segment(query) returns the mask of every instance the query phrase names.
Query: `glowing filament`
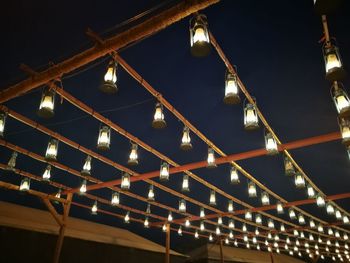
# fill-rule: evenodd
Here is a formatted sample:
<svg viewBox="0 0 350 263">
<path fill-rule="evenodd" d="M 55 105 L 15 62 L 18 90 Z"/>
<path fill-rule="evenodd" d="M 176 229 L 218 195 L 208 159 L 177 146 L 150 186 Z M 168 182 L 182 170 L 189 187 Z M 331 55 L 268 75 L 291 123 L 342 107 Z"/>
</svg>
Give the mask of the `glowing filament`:
<svg viewBox="0 0 350 263">
<path fill-rule="evenodd" d="M 106 74 L 104 76 L 104 81 L 107 82 L 111 82 L 116 83 L 117 79 L 116 72 L 116 67 L 115 62 L 111 62 L 108 67 Z"/>
<path fill-rule="evenodd" d="M 205 29 L 202 27 L 198 27 L 194 30 L 193 41 L 194 44 L 198 42 L 208 42 L 206 35 Z"/>
</svg>

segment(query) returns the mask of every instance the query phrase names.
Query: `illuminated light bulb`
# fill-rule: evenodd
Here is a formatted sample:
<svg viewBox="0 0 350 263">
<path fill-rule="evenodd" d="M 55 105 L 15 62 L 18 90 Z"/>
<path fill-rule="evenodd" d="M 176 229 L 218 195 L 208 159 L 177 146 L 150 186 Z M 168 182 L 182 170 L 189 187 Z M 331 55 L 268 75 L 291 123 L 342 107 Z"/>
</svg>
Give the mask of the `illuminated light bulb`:
<svg viewBox="0 0 350 263">
<path fill-rule="evenodd" d="M 155 107 L 155 111 L 154 116 L 152 123 L 152 127 L 156 129 L 162 129 L 166 127 L 166 122 L 164 118 L 163 107 L 163 105 L 162 104 L 158 102 Z"/>
<path fill-rule="evenodd" d="M 98 210 L 97 200 L 96 199 L 91 209 L 91 213 L 92 215 L 96 215 Z"/>
<path fill-rule="evenodd" d="M 196 57 L 202 57 L 207 56 L 210 52 L 211 48 L 209 36 L 207 27 L 208 27 L 207 19 L 205 15 L 201 14 L 196 14 L 190 21 L 190 34 L 191 54 Z"/>
<path fill-rule="evenodd" d="M 249 182 L 248 185 L 248 193 L 249 197 L 255 197 L 257 196 L 257 192 L 255 183 L 251 182 Z"/>
<path fill-rule="evenodd" d="M 350 239 L 349 238 L 347 233 L 344 233 L 343 235 L 343 239 L 346 240 Z"/>
<path fill-rule="evenodd" d="M 258 228 L 256 228 L 255 231 L 255 235 L 259 235 L 260 233 Z"/>
<path fill-rule="evenodd" d="M 55 98 L 55 92 L 52 90 L 48 88 L 45 88 L 42 93 L 41 99 L 38 111 L 37 112 L 38 116 L 44 118 L 50 118 L 54 116 Z"/>
<path fill-rule="evenodd" d="M 229 238 L 232 239 L 234 238 L 233 232 L 231 230 L 229 233 Z"/>
<path fill-rule="evenodd" d="M 314 247 L 316 251 L 317 250 L 319 249 L 319 248 L 317 244 L 316 243 Z"/>
<path fill-rule="evenodd" d="M 92 160 L 91 156 L 88 155 L 85 160 L 84 163 L 82 171 L 81 169 L 81 174 L 85 176 L 90 175 L 91 173 L 92 166 L 91 162 L 92 164 Z"/>
<path fill-rule="evenodd" d="M 189 184 L 189 176 L 186 174 L 183 175 L 182 186 L 182 191 L 184 192 L 188 192 L 190 191 Z"/>
<path fill-rule="evenodd" d="M 275 234 L 274 239 L 275 241 L 279 241 L 280 239 L 278 234 Z"/>
<path fill-rule="evenodd" d="M 298 220 L 299 224 L 304 225 L 306 223 L 305 220 L 304 216 L 301 214 L 298 215 Z"/>
<path fill-rule="evenodd" d="M 204 231 L 205 230 L 205 226 L 204 221 L 201 221 L 200 224 L 200 231 Z"/>
<path fill-rule="evenodd" d="M 149 188 L 147 197 L 148 201 L 154 201 L 155 199 L 154 187 L 153 185 L 149 185 Z"/>
<path fill-rule="evenodd" d="M 244 235 L 243 240 L 246 242 L 250 241 L 248 240 L 248 236 L 246 235 Z"/>
<path fill-rule="evenodd" d="M 138 164 L 138 155 L 137 151 L 138 149 L 138 145 L 133 143 L 131 144 L 131 148 L 128 161 L 128 165 L 134 166 Z"/>
<path fill-rule="evenodd" d="M 289 215 L 290 219 L 294 220 L 295 218 L 296 220 L 296 214 L 294 210 L 295 209 L 290 208 L 289 211 Z"/>
<path fill-rule="evenodd" d="M 49 141 L 45 156 L 45 159 L 49 161 L 55 161 L 57 160 L 58 146 L 58 140 L 54 139 L 50 139 L 50 141 Z"/>
<path fill-rule="evenodd" d="M 232 213 L 234 211 L 234 207 L 233 202 L 234 201 L 230 200 L 228 202 L 228 207 L 227 208 L 228 212 Z"/>
<path fill-rule="evenodd" d="M 208 148 L 207 166 L 209 168 L 214 168 L 216 167 L 215 160 L 215 153 L 213 149 L 212 148 Z"/>
<path fill-rule="evenodd" d="M 284 212 L 283 204 L 279 201 L 278 200 L 276 207 L 277 213 L 279 214 L 283 214 Z"/>
<path fill-rule="evenodd" d="M 146 210 L 146 214 L 151 214 L 151 204 L 149 203 L 148 202 Z"/>
<path fill-rule="evenodd" d="M 85 180 L 83 180 L 79 190 L 81 194 L 82 194 L 86 193 L 87 189 L 87 181 Z"/>
<path fill-rule="evenodd" d="M 272 252 L 272 248 L 270 247 L 268 247 L 268 251 L 271 252 Z"/>
<path fill-rule="evenodd" d="M 289 244 L 292 242 L 290 240 L 288 236 L 286 239 L 286 243 Z"/>
<path fill-rule="evenodd" d="M 57 198 L 61 198 L 62 191 L 63 190 L 59 189 L 55 196 Z"/>
<path fill-rule="evenodd" d="M 310 228 L 314 229 L 315 227 L 316 229 L 316 225 L 313 219 L 310 219 L 309 224 Z"/>
<path fill-rule="evenodd" d="M 293 232 L 294 236 L 299 236 L 299 234 L 298 230 L 294 229 Z"/>
<path fill-rule="evenodd" d="M 222 217 L 220 216 L 219 216 L 217 221 L 218 225 L 222 225 L 223 223 Z"/>
<path fill-rule="evenodd" d="M 326 72 L 328 73 L 330 71 L 335 68 L 340 68 L 341 66 L 341 64 L 336 55 L 336 54 L 331 53 L 333 54 L 328 54 L 326 57 Z"/>
<path fill-rule="evenodd" d="M 259 243 L 256 248 L 258 249 L 256 250 L 261 250 Z"/>
<path fill-rule="evenodd" d="M 120 197 L 118 192 L 114 192 L 112 195 L 111 202 L 111 204 L 115 206 L 115 205 L 119 205 L 120 201 Z"/>
<path fill-rule="evenodd" d="M 336 210 L 335 215 L 338 220 L 342 219 L 342 215 L 340 211 L 338 210 Z"/>
<path fill-rule="evenodd" d="M 268 227 L 271 228 L 275 228 L 275 227 L 274 223 L 272 219 L 269 219 L 268 222 Z"/>
<path fill-rule="evenodd" d="M 272 239 L 273 238 L 271 233 L 269 232 L 267 236 L 269 238 L 267 239 Z"/>
<path fill-rule="evenodd" d="M 230 170 L 230 180 L 232 184 L 236 184 L 240 183 L 239 175 L 237 170 L 233 165 Z"/>
<path fill-rule="evenodd" d="M 242 225 L 242 230 L 243 232 L 247 232 L 247 230 L 248 232 L 247 227 L 245 223 Z"/>
<path fill-rule="evenodd" d="M 290 250 L 289 253 L 292 257 L 294 255 L 293 251 Z"/>
<path fill-rule="evenodd" d="M 336 238 L 340 238 L 340 235 L 339 231 L 336 230 L 334 234 Z"/>
<path fill-rule="evenodd" d="M 267 239 L 265 239 L 265 245 L 268 246 L 269 246 L 269 243 Z"/>
<path fill-rule="evenodd" d="M 263 193 L 262 191 L 261 198 L 262 205 L 269 205 L 270 203 L 270 201 L 268 193 L 264 191 Z"/>
<path fill-rule="evenodd" d="M 324 231 L 323 227 L 320 223 L 317 228 L 318 232 L 319 232 L 323 233 Z"/>
<path fill-rule="evenodd" d="M 314 241 L 314 236 L 310 233 L 309 235 L 309 239 L 310 241 Z"/>
<path fill-rule="evenodd" d="M 214 190 L 211 190 L 210 193 L 209 203 L 210 205 L 215 206 L 216 204 L 216 194 Z"/>
<path fill-rule="evenodd" d="M 296 246 L 300 246 L 300 242 L 297 238 L 296 242 Z"/>
<path fill-rule="evenodd" d="M 19 190 L 24 192 L 30 190 L 30 178 L 24 177 L 21 181 L 20 183 Z"/>
<path fill-rule="evenodd" d="M 181 236 L 182 236 L 182 226 L 179 226 L 178 231 L 178 235 Z"/>
<path fill-rule="evenodd" d="M 125 223 L 129 223 L 130 219 L 130 213 L 131 212 L 127 211 L 125 217 L 124 216 L 124 221 Z"/>
<path fill-rule="evenodd" d="M 7 114 L 3 112 L 0 111 L 0 137 L 4 137 L 5 126 L 6 122 Z"/>
<path fill-rule="evenodd" d="M 182 199 L 180 199 L 179 202 L 179 211 L 183 213 L 186 212 L 186 200 Z"/>
<path fill-rule="evenodd" d="M 347 249 L 348 251 L 349 247 L 347 243 L 346 242 L 344 246 L 345 248 L 346 249 Z"/>
<path fill-rule="evenodd" d="M 336 241 L 335 244 L 336 247 L 340 247 L 340 245 L 338 241 Z"/>
<path fill-rule="evenodd" d="M 212 242 L 213 241 L 213 237 L 211 233 L 209 236 L 209 241 Z"/>
<path fill-rule="evenodd" d="M 325 65 L 326 75 L 326 79 L 330 81 L 335 81 L 343 79 L 346 75 L 346 73 L 343 67 L 338 47 L 333 43 L 331 43 L 335 41 L 330 41 L 326 42 L 323 48 L 323 53 Z M 317 0 L 317 3 L 322 1 Z M 324 11 L 322 14 L 326 14 Z M 320 4 L 323 5 L 325 4 Z"/>
<path fill-rule="evenodd" d="M 257 238 L 254 236 L 252 240 L 255 245 L 257 242 Z"/>
<path fill-rule="evenodd" d="M 183 133 L 180 147 L 182 150 L 187 151 L 192 149 L 192 147 L 190 135 L 190 131 L 188 127 L 186 125 L 183 129 Z"/>
<path fill-rule="evenodd" d="M 121 189 L 124 190 L 129 190 L 130 188 L 130 175 L 127 173 L 123 173 L 121 183 Z"/>
<path fill-rule="evenodd" d="M 338 122 L 340 130 L 342 137 L 342 143 L 347 146 L 349 146 L 350 144 L 350 120 L 347 118 L 338 118 Z"/>
<path fill-rule="evenodd" d="M 280 253 L 280 249 L 278 248 L 277 247 L 276 251 L 279 255 Z"/>
<path fill-rule="evenodd" d="M 318 207 L 322 207 L 325 206 L 325 201 L 324 197 L 320 194 L 318 194 L 316 198 L 316 202 Z"/>
<path fill-rule="evenodd" d="M 274 137 L 271 132 L 266 132 L 265 137 L 265 144 L 266 150 L 269 155 L 274 155 L 278 153 L 278 147 L 276 139 Z"/>
<path fill-rule="evenodd" d="M 329 247 L 327 246 L 326 245 L 325 249 L 328 253 L 329 251 Z"/>
<path fill-rule="evenodd" d="M 52 169 L 51 165 L 47 165 L 42 176 L 43 180 L 45 181 L 49 181 L 51 177 L 51 169 Z"/>
<path fill-rule="evenodd" d="M 276 242 L 274 242 L 273 245 L 276 249 L 278 247 L 278 243 Z"/>
<path fill-rule="evenodd" d="M 169 211 L 168 218 L 167 217 L 168 222 L 172 222 L 173 218 L 172 213 L 173 212 Z"/>
<path fill-rule="evenodd" d="M 149 228 L 149 220 L 147 216 L 146 215 L 144 222 L 144 226 L 145 228 Z"/>
<path fill-rule="evenodd" d="M 230 73 L 227 69 L 225 79 L 225 92 L 224 103 L 227 104 L 238 104 L 240 101 L 238 85 L 237 80 L 237 76 L 238 75 Z"/>
<path fill-rule="evenodd" d="M 324 260 L 325 259 L 324 255 L 321 255 L 321 259 Z"/>
<path fill-rule="evenodd" d="M 237 247 L 238 247 L 238 243 L 236 239 L 234 242 L 234 246 Z"/>
<path fill-rule="evenodd" d="M 197 240 L 199 237 L 199 235 L 197 229 L 194 236 Z"/>
<path fill-rule="evenodd" d="M 165 162 L 162 162 L 161 166 L 160 167 L 160 179 L 161 181 L 165 181 L 169 180 L 169 164 Z"/>
<path fill-rule="evenodd" d="M 252 213 L 250 211 L 246 211 L 245 215 L 245 219 L 251 221 L 252 219 Z"/>
<path fill-rule="evenodd" d="M 221 233 L 220 227 L 218 225 L 216 228 L 216 235 L 220 235 Z"/>
<path fill-rule="evenodd" d="M 262 218 L 261 214 L 256 214 L 255 216 L 255 220 L 256 224 L 262 224 Z"/>
<path fill-rule="evenodd" d="M 314 198 L 316 194 L 315 195 L 315 191 L 311 185 L 308 185 L 307 188 L 307 193 L 309 198 Z"/>
<path fill-rule="evenodd" d="M 305 180 L 302 174 L 298 172 L 295 176 L 295 183 L 296 187 L 300 189 L 300 188 L 304 188 L 305 186 Z"/>
<path fill-rule="evenodd" d="M 291 176 L 295 175 L 295 169 L 293 164 L 291 160 L 288 156 L 285 155 L 284 158 L 284 165 L 285 173 L 287 176 Z"/>
<path fill-rule="evenodd" d="M 107 68 L 107 70 L 104 76 L 104 80 L 101 86 L 99 87 L 102 92 L 109 94 L 113 94 L 117 92 L 118 90 L 116 83 L 117 81 L 117 64 L 116 62 L 112 60 L 109 64 Z"/>
<path fill-rule="evenodd" d="M 305 242 L 304 245 L 305 248 L 309 248 L 309 246 L 308 242 Z"/>
<path fill-rule="evenodd" d="M 201 207 L 200 210 L 200 218 L 204 218 L 205 216 L 205 209 Z"/>
<path fill-rule="evenodd" d="M 107 125 L 102 125 L 99 130 L 99 133 L 97 143 L 97 149 L 105 151 L 110 149 L 110 144 L 111 132 L 110 127 L 106 126 Z"/>
<path fill-rule="evenodd" d="M 228 245 L 229 243 L 229 239 L 227 237 L 225 240 L 225 244 Z"/>
<path fill-rule="evenodd" d="M 18 153 L 14 151 L 15 152 L 12 152 L 11 156 L 7 164 L 7 165 L 6 169 L 10 171 L 13 171 L 15 168 L 17 159 Z"/>
<path fill-rule="evenodd" d="M 249 131 L 258 129 L 259 127 L 258 115 L 256 109 L 254 105 L 250 103 L 246 103 L 245 107 L 244 108 L 244 128 Z"/>
<path fill-rule="evenodd" d="M 332 229 L 333 228 L 328 228 L 328 235 L 334 235 L 334 233 Z"/>
<path fill-rule="evenodd" d="M 283 223 L 280 225 L 280 230 L 281 232 L 285 232 L 286 231 L 285 226 Z"/>
<path fill-rule="evenodd" d="M 247 250 L 248 249 L 250 249 L 250 244 L 248 242 L 246 245 Z"/>
<path fill-rule="evenodd" d="M 323 243 L 323 241 L 321 237 L 318 237 L 318 243 Z"/>
<path fill-rule="evenodd" d="M 186 218 L 185 225 L 187 228 L 190 227 L 191 224 L 188 218 L 187 220 Z"/>
<path fill-rule="evenodd" d="M 337 81 L 334 81 L 333 84 L 331 91 L 334 103 L 339 114 L 339 116 L 340 118 L 349 117 L 350 113 L 350 103 L 348 95 L 342 87 L 340 87 Z"/>
<path fill-rule="evenodd" d="M 349 222 L 349 217 L 346 215 L 344 215 L 343 218 L 343 223 L 345 224 L 349 224 L 350 220 Z"/>
<path fill-rule="evenodd" d="M 230 229 L 234 229 L 235 227 L 234 220 L 233 219 L 229 219 L 229 223 L 228 226 Z"/>
<path fill-rule="evenodd" d="M 332 215 L 335 213 L 333 205 L 331 203 L 327 203 L 326 208 L 327 214 Z"/>
<path fill-rule="evenodd" d="M 304 232 L 302 230 L 300 233 L 300 237 L 303 238 L 305 238 Z"/>
</svg>

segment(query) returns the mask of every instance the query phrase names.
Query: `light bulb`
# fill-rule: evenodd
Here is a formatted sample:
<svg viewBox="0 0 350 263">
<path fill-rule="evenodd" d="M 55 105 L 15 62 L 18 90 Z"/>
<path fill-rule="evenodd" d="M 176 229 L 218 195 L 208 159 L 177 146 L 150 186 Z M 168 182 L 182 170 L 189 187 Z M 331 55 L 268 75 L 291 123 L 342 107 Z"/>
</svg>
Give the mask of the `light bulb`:
<svg viewBox="0 0 350 263">
<path fill-rule="evenodd" d="M 180 147 L 181 149 L 187 151 L 185 150 L 189 150 L 193 148 L 192 147 L 190 135 L 190 131 L 188 127 L 186 125 L 183 129 L 183 133 Z"/>
<path fill-rule="evenodd" d="M 121 183 L 121 189 L 124 190 L 129 190 L 130 188 L 130 175 L 127 173 L 123 173 Z"/>
<path fill-rule="evenodd" d="M 128 165 L 137 165 L 138 163 L 138 155 L 137 151 L 138 149 L 138 145 L 133 143 L 132 142 L 131 147 L 128 161 Z"/>
<path fill-rule="evenodd" d="M 215 153 L 213 149 L 212 148 L 208 148 L 207 166 L 208 168 L 212 168 L 216 167 L 215 160 Z"/>
<path fill-rule="evenodd" d="M 186 174 L 183 175 L 182 186 L 182 191 L 187 192 L 191 191 L 190 190 L 189 185 L 189 176 Z"/>
<path fill-rule="evenodd" d="M 109 127 L 105 125 L 101 126 L 101 127 L 99 131 L 99 134 L 97 142 L 97 148 L 100 150 L 109 150 L 110 146 L 110 134 L 111 132 Z"/>
<path fill-rule="evenodd" d="M 160 179 L 161 181 L 165 181 L 169 180 L 169 164 L 165 162 L 164 161 L 161 165 L 160 170 Z"/>
</svg>

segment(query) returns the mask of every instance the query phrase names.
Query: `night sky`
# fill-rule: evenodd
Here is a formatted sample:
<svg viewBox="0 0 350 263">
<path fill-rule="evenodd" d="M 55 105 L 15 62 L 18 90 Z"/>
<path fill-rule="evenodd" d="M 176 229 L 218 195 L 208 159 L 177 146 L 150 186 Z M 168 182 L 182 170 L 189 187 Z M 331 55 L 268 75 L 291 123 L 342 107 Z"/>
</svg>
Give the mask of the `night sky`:
<svg viewBox="0 0 350 263">
<path fill-rule="evenodd" d="M 330 83 L 326 80 L 320 40 L 322 36 L 321 18 L 313 10 L 312 0 L 258 1 L 249 0 L 233 1 L 226 0 L 212 6 L 201 12 L 207 15 L 210 29 L 232 63 L 237 66 L 239 76 L 251 94 L 256 97 L 258 106 L 282 142 L 286 142 L 338 131 L 337 113 L 330 95 Z M 264 131 L 246 132 L 243 128 L 243 105 L 228 106 L 223 103 L 225 67 L 215 51 L 205 58 L 191 57 L 188 31 L 189 17 L 160 32 L 121 51 L 120 55 L 146 80 L 195 126 L 227 154 L 237 153 L 264 147 Z M 25 78 L 25 74 L 18 68 L 22 62 L 39 71 L 45 69 L 50 61 L 57 63 L 93 45 L 84 32 L 88 27 L 105 37 L 119 31 L 120 23 L 163 2 L 161 1 L 130 1 L 8 1 L 1 8 L 1 64 L 0 87 L 5 88 Z M 165 116 L 168 126 L 163 130 L 154 130 L 151 125 L 156 100 L 120 67 L 118 73 L 118 93 L 114 95 L 103 94 L 98 90 L 109 59 L 104 57 L 64 77 L 62 81 L 64 89 L 131 133 L 180 164 L 204 160 L 207 154 L 207 145 L 192 133 L 193 151 L 183 152 L 179 148 L 183 124 L 165 109 Z M 338 141 L 290 151 L 293 157 L 317 186 L 328 195 L 350 192 L 350 166 L 345 147 Z M 42 124 L 84 146 L 95 151 L 99 122 L 65 101 L 61 105 L 56 95 L 55 117 L 47 120 L 39 118 L 36 114 L 41 94 L 39 87 L 28 94 L 4 103 L 11 109 Z M 307 199 L 305 191 L 296 189 L 292 179 L 284 176 L 282 155 L 254 158 L 238 162 L 244 168 L 267 187 L 289 201 Z M 5 140 L 39 154 L 44 155 L 49 137 L 8 117 L 6 129 Z M 254 206 L 260 206 L 260 198 L 252 199 L 247 197 L 247 180 L 242 174 L 240 185 L 229 185 L 229 165 L 222 165 L 215 169 L 199 169 L 193 172 L 214 185 Z M 345 3 L 337 13 L 328 17 L 331 35 L 337 39 L 345 68 L 350 64 L 349 1 Z M 165 235 L 158 229 L 144 229 L 141 224 L 133 223 L 126 226 L 121 220 L 105 215 L 92 216 L 89 210 L 72 207 L 72 216 L 114 226 L 126 228 L 159 243 L 164 243 Z M 113 131 L 110 152 L 98 152 L 126 167 L 130 144 L 129 140 Z M 62 143 L 59 146 L 58 162 L 80 171 L 85 155 Z M 145 150 L 139 148 L 139 165 L 133 169 L 141 174 L 159 169 L 160 160 Z M 0 199 L 43 209 L 44 205 L 38 199 L 0 189 Z M 92 176 L 104 181 L 120 178 L 120 172 L 94 159 Z M 19 154 L 17 168 L 40 176 L 46 165 Z M 191 191 L 188 195 L 204 203 L 209 203 L 209 189 L 191 179 Z M 80 186 L 80 179 L 54 168 L 52 180 L 74 187 Z M 156 189 L 156 200 L 173 207 L 177 207 L 178 198 Z M 301 207 L 316 216 L 330 222 L 336 221 L 315 205 Z M 122 195 L 121 203 L 145 211 L 146 204 Z M 181 174 L 174 174 L 165 185 L 180 192 Z M 20 177 L 12 173 L 0 171 L 0 180 L 19 184 Z M 146 197 L 148 185 L 143 182 L 132 184 L 131 191 Z M 32 188 L 52 193 L 55 189 L 42 183 L 32 181 Z M 183 246 L 183 242 L 194 238 L 186 236 L 180 238 L 174 233 L 172 248 Z M 12 152 L 1 146 L 0 162 L 6 164 Z M 111 190 L 103 189 L 92 193 L 110 200 Z M 226 211 L 227 199 L 217 195 L 219 209 Z M 77 195 L 75 201 L 91 205 L 92 201 Z M 350 207 L 349 199 L 336 202 L 349 211 Z M 199 208 L 188 203 L 188 212 L 198 214 Z M 163 216 L 167 216 L 167 211 L 153 207 L 153 212 Z M 123 210 L 100 205 L 105 209 L 124 214 Z M 348 90 L 350 82 L 348 77 L 342 82 Z"/>
</svg>

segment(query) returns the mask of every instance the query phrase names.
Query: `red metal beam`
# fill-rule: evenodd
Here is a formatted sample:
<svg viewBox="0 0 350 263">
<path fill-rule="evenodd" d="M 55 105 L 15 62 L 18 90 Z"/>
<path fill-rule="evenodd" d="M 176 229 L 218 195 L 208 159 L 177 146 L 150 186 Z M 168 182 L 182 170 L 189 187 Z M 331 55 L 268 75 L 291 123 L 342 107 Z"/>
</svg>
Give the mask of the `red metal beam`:
<svg viewBox="0 0 350 263">
<path fill-rule="evenodd" d="M 331 133 L 299 140 L 279 145 L 279 151 L 295 149 L 332 141 L 341 139 L 340 131 Z M 245 152 L 234 154 L 229 155 L 225 157 L 221 157 L 216 159 L 215 163 L 218 165 L 228 163 L 232 161 L 237 161 L 266 155 L 267 153 L 266 148 L 261 149 L 253 150 Z M 169 173 L 173 174 L 196 169 L 203 168 L 207 166 L 207 161 L 201 161 L 170 168 Z M 102 183 L 88 186 L 86 190 L 96 190 L 101 188 L 113 186 L 120 185 L 121 181 L 122 180 L 118 179 Z M 154 171 L 146 173 L 136 176 L 130 178 L 132 182 L 153 178 L 159 176 L 159 170 Z M 80 190 L 77 188 L 64 193 L 73 192 L 77 192 Z"/>
</svg>

